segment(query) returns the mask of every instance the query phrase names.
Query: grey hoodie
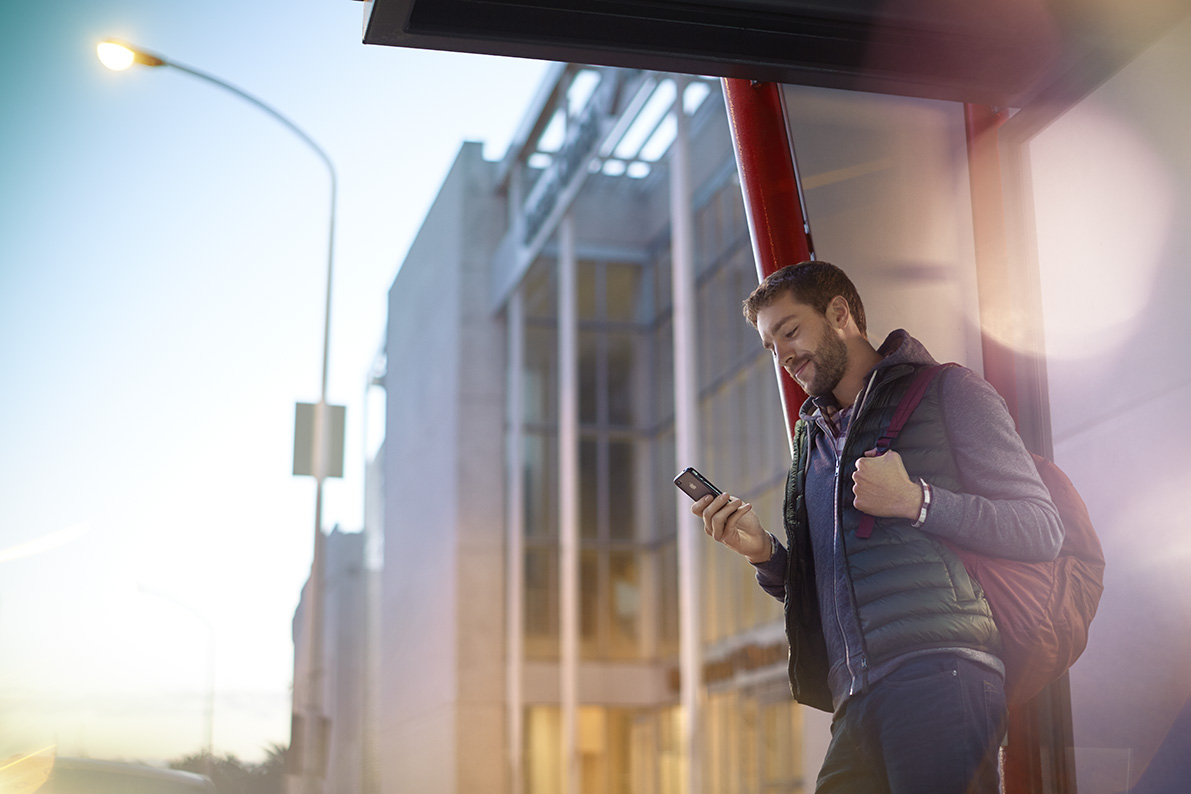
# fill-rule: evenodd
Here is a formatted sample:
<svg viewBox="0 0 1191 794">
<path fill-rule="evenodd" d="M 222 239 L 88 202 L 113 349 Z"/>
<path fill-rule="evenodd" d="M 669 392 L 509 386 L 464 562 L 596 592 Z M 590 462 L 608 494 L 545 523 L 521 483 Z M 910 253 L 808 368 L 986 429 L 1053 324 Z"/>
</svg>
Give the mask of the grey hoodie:
<svg viewBox="0 0 1191 794">
<path fill-rule="evenodd" d="M 1062 545 L 1063 531 L 1059 516 L 1017 432 L 1003 400 L 988 383 L 970 370 L 954 367 L 944 372 L 941 388 L 944 424 L 964 490 L 956 493 L 932 485 L 932 500 L 922 529 L 986 555 L 1029 561 L 1054 559 Z M 830 396 L 805 402 L 800 418 L 817 425 L 822 432 L 813 433 L 806 482 L 806 501 L 820 610 L 830 664 L 828 680 L 836 710 L 852 695 L 875 682 L 912 657 L 932 653 L 948 652 L 977 661 L 1003 673 L 1003 666 L 998 658 L 967 648 L 940 649 L 904 654 L 866 672 L 860 655 L 863 644 L 841 540 L 835 533 L 834 510 L 836 443 L 821 409 L 835 400 Z M 919 342 L 900 329 L 891 333 L 878 351 L 883 357 L 865 379 L 865 385 L 851 408 L 837 416 L 845 435 L 853 414 L 864 410 L 865 397 L 882 369 L 899 364 L 932 365 L 937 363 Z M 769 593 L 783 600 L 788 556 L 781 543 L 769 561 L 757 566 L 758 583 Z"/>
</svg>

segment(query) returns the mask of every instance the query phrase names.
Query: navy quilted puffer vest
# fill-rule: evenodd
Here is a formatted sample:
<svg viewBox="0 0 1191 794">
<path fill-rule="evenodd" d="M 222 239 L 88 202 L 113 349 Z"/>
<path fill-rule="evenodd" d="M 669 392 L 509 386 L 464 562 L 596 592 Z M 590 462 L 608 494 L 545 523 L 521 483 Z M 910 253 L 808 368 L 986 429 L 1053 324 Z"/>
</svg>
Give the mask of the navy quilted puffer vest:
<svg viewBox="0 0 1191 794">
<path fill-rule="evenodd" d="M 837 484 L 844 548 L 855 607 L 865 647 L 863 651 L 870 668 L 902 653 L 939 648 L 965 647 L 996 655 L 1001 645 L 987 602 L 956 556 L 940 542 L 905 519 L 877 518 L 871 537 L 866 539 L 855 536 L 862 514 L 852 505 L 851 478 L 858 458 L 873 447 L 888 423 L 917 368 L 900 364 L 877 372 L 877 381 L 853 418 Z M 786 628 L 791 647 L 790 676 L 794 698 L 813 707 L 831 710 L 831 698 L 826 682 L 828 659 L 823 639 L 803 494 L 807 449 L 818 428 L 801 421 L 796 429 L 795 457 L 787 483 L 785 521 L 791 558 L 787 571 Z M 956 492 L 961 489 L 942 419 L 938 377 L 893 444 L 913 479 L 922 477 L 935 486 Z"/>
</svg>

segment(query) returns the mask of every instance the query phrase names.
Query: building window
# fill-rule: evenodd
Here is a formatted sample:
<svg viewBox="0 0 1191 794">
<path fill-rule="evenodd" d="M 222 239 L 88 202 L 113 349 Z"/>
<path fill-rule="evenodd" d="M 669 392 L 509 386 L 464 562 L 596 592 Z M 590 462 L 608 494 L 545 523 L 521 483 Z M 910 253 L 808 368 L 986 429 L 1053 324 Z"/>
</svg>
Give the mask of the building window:
<svg viewBox="0 0 1191 794">
<path fill-rule="evenodd" d="M 528 658 L 555 660 L 559 654 L 559 563 L 557 550 L 555 546 L 527 547 L 525 554 L 524 630 L 525 634 L 524 652 Z"/>
<path fill-rule="evenodd" d="M 729 794 L 802 794 L 807 788 L 799 750 L 802 746 L 802 707 L 792 700 L 783 686 L 775 686 L 758 690 L 728 690 L 711 694 L 708 699 L 705 720 L 707 742 L 703 769 L 707 790 Z"/>
<path fill-rule="evenodd" d="M 640 520 L 652 510 L 653 489 L 643 488 L 639 473 L 651 471 L 642 419 L 649 392 L 650 354 L 641 314 L 647 305 L 641 264 L 581 260 L 578 271 L 579 335 L 579 532 L 581 541 L 580 606 L 581 654 L 586 660 L 647 658 L 659 645 L 646 626 L 668 626 L 670 621 L 644 618 L 644 612 L 664 603 L 647 584 L 659 581 L 653 523 Z M 535 604 L 541 598 L 556 602 L 557 568 L 558 543 L 557 466 L 557 305 L 545 294 L 554 283 L 544 260 L 535 264 L 527 281 L 524 390 L 525 446 L 526 617 L 527 657 L 557 659 L 558 623 L 557 607 Z"/>
<path fill-rule="evenodd" d="M 524 741 L 524 772 L 525 794 L 554 794 L 562 790 L 561 750 L 559 742 L 562 735 L 561 712 L 557 707 L 543 706 L 532 706 L 526 709 Z"/>
<path fill-rule="evenodd" d="M 807 783 L 801 761 L 801 754 L 797 752 L 803 746 L 802 719 L 801 707 L 787 696 L 779 700 L 761 704 L 758 742 L 761 754 L 762 794 L 799 794 L 806 790 Z"/>
<path fill-rule="evenodd" d="M 725 294 L 745 298 L 758 281 L 748 249 L 747 229 L 737 226 L 741 217 L 731 206 L 740 201 L 739 186 L 729 180 L 700 211 L 700 217 L 720 229 L 704 239 L 707 267 L 700 277 L 697 293 L 701 441 L 706 474 L 723 488 L 752 503 L 763 525 L 781 536 L 785 476 L 790 462 L 788 440 L 771 357 L 764 351 L 754 330 L 743 318 L 738 300 L 724 300 Z M 703 554 L 702 640 L 707 643 L 720 642 L 759 625 L 781 620 L 781 604 L 758 588 L 751 568 L 740 565 L 739 555 L 714 545 Z"/>
<path fill-rule="evenodd" d="M 682 710 L 677 707 L 668 707 L 649 712 L 642 712 L 634 716 L 630 730 L 630 777 L 632 794 L 681 794 L 687 790 L 685 756 L 682 745 Z M 709 786 L 708 791 L 718 791 Z"/>
<path fill-rule="evenodd" d="M 647 749 L 637 747 L 633 741 L 637 715 L 633 710 L 593 706 L 581 706 L 578 715 L 578 748 L 580 756 L 581 790 L 586 794 L 650 794 L 657 789 L 640 789 L 632 781 L 635 756 Z M 525 757 L 525 794 L 555 794 L 562 789 L 561 749 L 562 721 L 560 709 L 555 706 L 538 705 L 526 708 Z"/>
</svg>

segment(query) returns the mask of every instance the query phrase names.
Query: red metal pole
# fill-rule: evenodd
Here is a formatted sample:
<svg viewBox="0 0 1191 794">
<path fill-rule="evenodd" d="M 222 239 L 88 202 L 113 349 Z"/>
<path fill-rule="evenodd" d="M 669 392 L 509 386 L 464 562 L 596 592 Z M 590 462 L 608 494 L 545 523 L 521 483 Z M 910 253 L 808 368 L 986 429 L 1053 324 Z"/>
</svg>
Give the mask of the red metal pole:
<svg viewBox="0 0 1191 794">
<path fill-rule="evenodd" d="M 813 248 L 806 222 L 780 86 L 774 83 L 764 83 L 741 79 L 723 79 L 723 89 L 758 275 L 762 279 L 784 266 L 801 262 L 813 258 Z M 778 368 L 787 428 L 791 432 L 806 394 L 783 369 Z"/>
<path fill-rule="evenodd" d="M 1017 381 L 1014 350 L 1003 341 L 1011 323 L 1012 296 L 1010 288 L 1003 194 L 997 131 L 1008 118 L 1008 112 L 981 105 L 964 104 L 964 110 L 979 303 L 982 327 L 982 350 L 984 377 L 1005 400 L 1014 419 L 1018 420 Z"/>
</svg>

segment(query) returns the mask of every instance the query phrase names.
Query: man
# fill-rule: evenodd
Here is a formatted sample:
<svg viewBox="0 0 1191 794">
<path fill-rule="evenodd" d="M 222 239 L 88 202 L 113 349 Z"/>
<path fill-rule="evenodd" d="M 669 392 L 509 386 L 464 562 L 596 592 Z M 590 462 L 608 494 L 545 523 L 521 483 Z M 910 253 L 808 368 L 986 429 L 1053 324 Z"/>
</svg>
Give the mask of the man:
<svg viewBox="0 0 1191 794">
<path fill-rule="evenodd" d="M 776 360 L 810 396 L 801 411 L 784 513 L 788 548 L 762 527 L 751 506 L 728 494 L 700 499 L 692 508 L 711 537 L 743 555 L 756 567 L 759 585 L 785 603 L 792 692 L 798 701 L 833 713 L 831 742 L 816 785 L 818 794 L 889 792 L 893 794 L 958 794 L 999 791 L 997 753 L 1004 730 L 1006 712 L 999 635 L 980 589 L 940 539 L 990 555 L 1023 560 L 1053 560 L 1062 545 L 1061 521 L 999 395 L 975 373 L 956 366 L 938 376 L 886 455 L 873 449 L 917 370 L 936 363 L 922 345 L 903 331 L 894 331 L 877 350 L 868 341 L 863 304 L 848 276 L 830 263 L 810 262 L 784 268 L 768 277 L 744 302 L 744 313 Z M 877 517 L 870 537 L 857 537 L 862 512 Z"/>
</svg>

